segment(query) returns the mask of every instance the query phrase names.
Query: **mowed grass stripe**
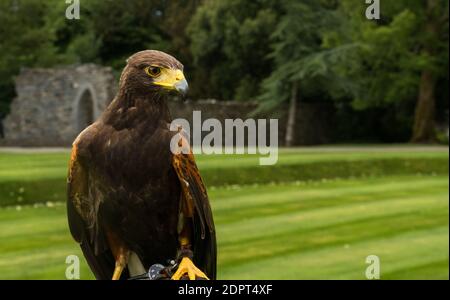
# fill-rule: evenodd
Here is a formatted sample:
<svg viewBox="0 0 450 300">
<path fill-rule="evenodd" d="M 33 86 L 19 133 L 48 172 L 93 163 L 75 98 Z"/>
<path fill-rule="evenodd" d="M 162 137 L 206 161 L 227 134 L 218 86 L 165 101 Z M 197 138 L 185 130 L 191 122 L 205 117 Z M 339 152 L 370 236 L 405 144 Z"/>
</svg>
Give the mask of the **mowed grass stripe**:
<svg viewBox="0 0 450 300">
<path fill-rule="evenodd" d="M 81 279 L 92 279 L 94 278 L 78 246 L 71 241 L 67 241 L 65 245 L 54 245 L 48 244 L 48 247 L 41 247 L 35 251 L 31 251 L 25 254 L 20 253 L 9 255 L 0 259 L 0 269 L 2 270 L 1 279 L 65 279 L 65 270 L 68 265 L 65 263 L 67 255 L 77 255 L 80 259 L 81 265 L 80 263 L 81 270 L 80 271 Z"/>
<path fill-rule="evenodd" d="M 65 261 L 68 255 L 78 255 L 82 261 L 81 270 L 81 279 L 92 279 L 93 277 L 82 255 L 79 247 L 72 239 L 68 229 L 65 210 L 65 206 L 61 205 L 53 208 L 43 207 L 36 208 L 30 207 L 23 207 L 21 211 L 17 211 L 12 208 L 6 208 L 0 209 L 0 250 L 0 271 L 0 279 L 64 279 L 66 266 Z"/>
<path fill-rule="evenodd" d="M 390 237 L 363 241 L 347 246 L 341 245 L 329 248 L 317 249 L 280 256 L 274 255 L 269 258 L 255 260 L 235 266 L 224 265 L 220 270 L 221 279 L 251 279 L 255 278 L 264 279 L 365 279 L 365 271 L 368 265 L 364 262 L 368 255 L 376 255 L 380 257 L 381 263 L 381 280 L 384 274 L 388 274 L 410 270 L 410 275 L 421 266 L 447 260 L 447 269 L 440 268 L 446 273 L 436 273 L 427 278 L 420 272 L 414 276 L 422 279 L 443 278 L 448 279 L 448 226 L 438 227 L 439 228 L 412 231 Z"/>
<path fill-rule="evenodd" d="M 65 217 L 65 206 L 59 206 L 55 208 L 41 208 L 36 209 L 30 206 L 21 207 L 21 211 L 17 211 L 14 207 L 0 209 L 1 212 L 0 217 L 0 239 L 12 237 L 14 236 L 27 235 L 31 232 L 35 234 L 45 233 L 49 230 L 53 230 L 56 228 L 62 230 L 67 230 L 67 221 L 62 224 L 60 218 L 64 215 Z M 42 219 L 42 214 L 36 213 L 43 209 L 46 213 L 46 217 Z"/>
<path fill-rule="evenodd" d="M 419 229 L 431 229 L 445 224 L 448 219 L 448 214 L 441 212 L 426 213 L 421 216 L 419 210 L 416 211 L 396 214 L 379 217 L 373 217 L 346 223 L 309 229 L 288 230 L 282 233 L 275 235 L 269 235 L 264 239 L 240 240 L 235 243 L 226 245 L 220 245 L 221 251 L 220 262 L 227 266 L 238 265 L 255 260 L 255 261 L 274 256 L 284 256 L 299 252 L 330 247 L 337 245 L 350 245 L 356 242 L 367 240 L 394 236 L 404 232 L 413 231 Z"/>
<path fill-rule="evenodd" d="M 383 279 L 394 280 L 419 280 L 423 279 L 444 280 L 448 280 L 449 278 L 448 272 L 449 268 L 449 261 L 448 257 L 443 259 L 439 259 L 421 264 L 417 264 L 389 272 L 385 272 L 383 275 Z"/>
<path fill-rule="evenodd" d="M 67 173 L 67 169 L 70 153 L 67 151 L 60 153 L 37 153 L 33 154 L 5 153 L 0 153 L 0 181 L 17 179 L 20 180 L 45 179 L 52 178 L 60 178 Z"/>
<path fill-rule="evenodd" d="M 389 150 L 391 147 L 384 147 L 377 149 L 373 149 L 361 147 L 361 148 L 356 147 L 352 149 L 339 151 L 339 147 L 333 151 L 321 151 L 319 147 L 317 151 L 313 150 L 309 151 L 298 151 L 298 149 L 280 149 L 279 154 L 279 158 L 277 164 L 284 165 L 288 165 L 300 163 L 310 163 L 332 161 L 354 161 L 372 159 L 390 159 L 405 158 L 409 159 L 420 158 L 427 159 L 448 157 L 448 150 L 443 147 L 440 149 L 427 151 L 423 148 L 420 150 L 414 150 L 415 147 L 408 148 L 408 147 Z M 196 155 L 200 167 L 211 168 L 229 168 L 238 165 L 242 167 L 251 166 L 259 163 L 259 155 Z"/>
<path fill-rule="evenodd" d="M 390 150 L 386 147 L 375 150 L 366 149 L 362 146 L 360 149 L 356 148 L 351 150 L 330 152 L 328 151 L 301 151 L 285 149 L 280 149 L 279 158 L 277 165 L 281 166 L 286 165 L 307 164 L 321 162 L 344 161 L 356 161 L 384 159 L 444 159 L 449 157 L 449 152 L 444 148 L 435 150 L 435 149 L 426 150 L 426 148 L 415 150 L 414 146 Z M 63 152 L 53 153 L 35 153 L 31 154 L 19 153 L 10 153 L 0 152 L 0 181 L 13 181 L 18 180 L 22 181 L 40 179 L 52 179 L 65 178 L 67 171 L 67 167 L 70 154 L 68 150 Z M 196 155 L 197 161 L 200 169 L 205 170 L 254 167 L 259 165 L 259 155 L 246 155 Z"/>
<path fill-rule="evenodd" d="M 425 185 L 445 183 L 447 176 L 415 176 L 407 175 L 405 176 L 386 176 L 381 178 L 377 177 L 370 177 L 360 178 L 340 179 L 316 181 L 273 184 L 261 185 L 233 186 L 225 188 L 214 188 L 209 191 L 214 193 L 214 196 L 227 201 L 221 201 L 216 204 L 218 209 L 237 204 L 241 204 L 240 197 L 250 196 L 248 200 L 254 200 L 254 202 L 260 202 L 263 200 L 259 197 L 257 198 L 251 197 L 256 192 L 260 192 L 263 198 L 265 193 L 279 190 L 284 191 L 289 187 L 294 190 L 301 189 L 304 193 L 313 192 L 318 192 L 322 193 L 328 190 L 335 192 L 338 187 L 340 192 L 344 192 L 348 189 L 353 190 L 369 191 L 378 190 L 381 185 L 386 190 L 394 189 L 399 185 L 404 185 L 410 183 L 410 186 L 417 184 L 421 186 Z M 233 193 L 229 191 L 239 191 L 238 197 Z M 316 189 L 320 184 L 320 190 Z"/>
<path fill-rule="evenodd" d="M 317 183 L 309 185 L 284 185 L 258 188 L 256 187 L 248 187 L 235 190 L 228 194 L 237 194 L 239 196 L 222 198 L 219 197 L 220 201 L 213 201 L 214 210 L 217 214 L 217 218 L 223 224 L 256 217 L 264 217 L 272 215 L 278 215 L 285 212 L 302 211 L 324 207 L 331 207 L 354 203 L 363 203 L 367 201 L 380 201 L 390 197 L 401 198 L 409 197 L 413 194 L 426 196 L 428 193 L 440 191 L 445 192 L 448 188 L 448 181 L 446 177 L 442 177 L 430 180 L 410 179 L 406 182 L 395 178 L 380 180 L 373 180 L 369 185 L 361 186 L 357 180 L 352 180 L 353 186 L 345 183 L 343 187 L 336 189 L 336 183 L 324 183 L 320 184 L 320 189 L 317 188 Z M 261 194 L 257 197 L 253 196 L 258 193 Z M 341 184 L 346 181 L 340 181 Z M 213 194 L 212 197 L 217 196 Z"/>
<path fill-rule="evenodd" d="M 236 232 L 243 233 L 237 236 L 241 239 L 255 239 L 267 236 L 280 234 L 286 230 L 292 230 L 295 228 L 313 228 L 326 225 L 340 224 L 372 217 L 376 217 L 403 212 L 414 212 L 419 208 L 424 210 L 433 209 L 444 209 L 448 208 L 448 194 L 438 194 L 428 195 L 425 197 L 413 197 L 402 199 L 388 198 L 382 201 L 375 201 L 368 203 L 360 203 L 321 209 L 302 211 L 296 211 L 268 217 L 237 221 L 218 228 L 218 235 L 222 243 L 240 243 L 237 240 Z"/>
</svg>

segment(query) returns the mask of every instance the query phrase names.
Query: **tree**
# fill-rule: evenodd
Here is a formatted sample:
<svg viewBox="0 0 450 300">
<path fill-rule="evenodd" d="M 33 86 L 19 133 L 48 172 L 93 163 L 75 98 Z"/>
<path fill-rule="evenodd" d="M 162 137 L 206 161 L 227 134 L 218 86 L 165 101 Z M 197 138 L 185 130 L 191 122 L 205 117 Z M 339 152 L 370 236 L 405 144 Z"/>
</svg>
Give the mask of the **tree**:
<svg viewBox="0 0 450 300">
<path fill-rule="evenodd" d="M 54 2 L 50 0 L 37 1 L 31 0 L 6 0 L 0 2 L 0 108 L 0 115 L 6 115 L 9 110 L 9 104 L 14 96 L 14 88 L 13 77 L 18 73 L 21 68 L 44 67 L 67 62 L 57 49 L 53 44 L 56 38 L 55 33 L 48 20 L 48 12 L 54 9 Z"/>
<path fill-rule="evenodd" d="M 164 31 L 162 27 L 167 1 L 161 0 L 139 0 L 135 1 L 121 0 L 92 0 L 83 4 L 85 17 L 89 21 L 81 35 L 87 36 L 92 35 L 94 41 L 99 41 L 97 57 L 99 57 L 101 63 L 111 66 L 118 71 L 124 67 L 126 58 L 135 52 L 150 48 L 162 50 L 166 50 L 167 46 L 168 35 Z"/>
<path fill-rule="evenodd" d="M 319 94 L 327 95 L 326 86 L 330 86 L 334 77 L 327 61 L 332 57 L 333 52 L 323 46 L 325 33 L 333 27 L 336 19 L 333 15 L 335 6 L 334 1 L 318 1 L 314 0 L 296 1 L 281 0 L 282 15 L 271 37 L 272 51 L 270 55 L 274 62 L 274 69 L 270 76 L 264 80 L 262 87 L 263 92 L 259 99 L 263 102 L 259 111 L 268 111 L 280 106 L 284 103 L 289 102 L 288 115 L 286 129 L 285 146 L 292 146 L 294 142 L 295 119 L 301 98 Z"/>
<path fill-rule="evenodd" d="M 269 75 L 272 70 L 272 59 L 267 55 L 270 51 L 269 37 L 278 21 L 279 7 L 278 0 L 231 0 L 227 1 L 215 0 L 206 0 L 198 9 L 189 26 L 188 34 L 191 42 L 190 47 L 194 60 L 196 70 L 194 80 L 197 85 L 194 89 L 198 92 L 193 96 L 232 100 L 252 100 L 258 93 L 262 79 Z"/>
<path fill-rule="evenodd" d="M 350 40 L 359 45 L 341 62 L 340 73 L 354 83 L 352 91 L 354 106 L 359 109 L 365 109 L 373 107 L 384 107 L 395 109 L 401 105 L 411 107 L 415 114 L 407 110 L 413 142 L 429 142 L 435 139 L 434 125 L 436 101 L 448 100 L 448 95 L 444 95 L 445 91 L 437 93 L 436 86 L 448 77 L 448 1 L 438 0 L 403 0 L 383 2 L 381 20 L 375 21 L 368 21 L 361 12 L 364 8 L 362 3 L 356 8 L 353 0 L 343 0 L 340 5 L 342 16 L 341 28 L 346 27 L 345 34 L 341 34 L 335 41 L 340 40 L 334 46 L 346 44 Z"/>
<path fill-rule="evenodd" d="M 156 49 L 169 52 L 186 62 L 191 61 L 185 30 L 194 11 L 201 1 L 195 0 L 168 1 L 164 0 L 90 0 L 81 4 L 81 20 L 69 20 L 64 17 L 67 5 L 64 1 L 44 0 L 40 1 L 30 0 L 6 0 L 0 2 L 0 71 L 0 116 L 8 114 L 10 100 L 14 97 L 13 76 L 17 75 L 22 67 L 52 67 L 57 64 L 87 63 L 92 62 L 112 66 L 118 74 L 125 64 L 125 59 L 135 52 L 146 49 Z"/>
<path fill-rule="evenodd" d="M 422 69 L 417 103 L 415 113 L 412 142 L 427 142 L 434 141 L 436 137 L 434 121 L 435 121 L 436 97 L 436 88 L 438 77 L 444 75 L 443 71 L 448 72 L 448 1 L 432 0 L 427 0 L 423 20 L 423 36 L 420 40 L 420 54 L 427 62 Z"/>
</svg>

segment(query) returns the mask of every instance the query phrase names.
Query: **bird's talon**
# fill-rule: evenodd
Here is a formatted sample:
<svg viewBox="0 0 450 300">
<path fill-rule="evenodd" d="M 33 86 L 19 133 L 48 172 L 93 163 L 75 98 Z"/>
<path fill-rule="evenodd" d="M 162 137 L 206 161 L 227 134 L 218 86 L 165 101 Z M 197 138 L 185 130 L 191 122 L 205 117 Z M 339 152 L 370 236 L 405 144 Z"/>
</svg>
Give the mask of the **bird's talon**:
<svg viewBox="0 0 450 300">
<path fill-rule="evenodd" d="M 210 280 L 209 279 L 201 270 L 196 267 L 192 261 L 188 257 L 184 257 L 181 261 L 176 272 L 175 273 L 171 278 L 173 280 L 179 280 L 184 277 L 182 276 L 188 275 L 189 279 L 190 280 L 194 280 L 198 277 L 203 278 Z"/>
</svg>

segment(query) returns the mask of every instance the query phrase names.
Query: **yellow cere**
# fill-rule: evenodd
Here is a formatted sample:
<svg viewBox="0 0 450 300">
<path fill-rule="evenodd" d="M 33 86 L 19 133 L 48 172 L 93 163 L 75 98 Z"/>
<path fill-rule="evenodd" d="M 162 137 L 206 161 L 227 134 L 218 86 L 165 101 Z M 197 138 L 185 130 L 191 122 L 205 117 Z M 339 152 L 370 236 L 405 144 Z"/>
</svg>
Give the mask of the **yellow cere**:
<svg viewBox="0 0 450 300">
<path fill-rule="evenodd" d="M 185 77 L 182 71 L 180 70 L 176 70 L 164 68 L 161 68 L 161 72 L 159 76 L 155 78 L 154 84 L 157 85 L 164 87 L 168 89 L 175 89 L 175 84 L 185 79 Z"/>
</svg>

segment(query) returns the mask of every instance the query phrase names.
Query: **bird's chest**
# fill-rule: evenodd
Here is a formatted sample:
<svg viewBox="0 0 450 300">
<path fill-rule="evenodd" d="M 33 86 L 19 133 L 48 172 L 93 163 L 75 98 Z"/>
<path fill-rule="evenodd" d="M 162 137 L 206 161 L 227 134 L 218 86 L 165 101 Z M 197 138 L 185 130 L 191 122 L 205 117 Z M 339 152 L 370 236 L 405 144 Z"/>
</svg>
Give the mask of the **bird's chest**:
<svg viewBox="0 0 450 300">
<path fill-rule="evenodd" d="M 103 219 L 108 227 L 116 227 L 123 237 L 132 241 L 140 241 L 139 244 L 145 244 L 148 239 L 164 241 L 168 235 L 175 235 L 177 226 L 180 196 L 180 187 L 178 178 L 172 166 L 170 151 L 163 142 L 156 140 L 151 136 L 145 139 L 140 139 L 129 135 L 116 135 L 103 142 L 98 172 L 104 183 L 102 193 L 105 199 L 101 208 Z"/>
<path fill-rule="evenodd" d="M 141 189 L 148 188 L 149 185 L 157 188 L 168 183 L 173 168 L 171 162 L 170 144 L 158 134 L 148 135 L 139 135 L 125 132 L 121 132 L 113 135 L 108 138 L 101 141 L 100 149 L 101 157 L 98 157 L 100 169 L 99 171 L 105 175 L 110 180 L 116 184 L 125 184 L 130 189 Z"/>
</svg>

